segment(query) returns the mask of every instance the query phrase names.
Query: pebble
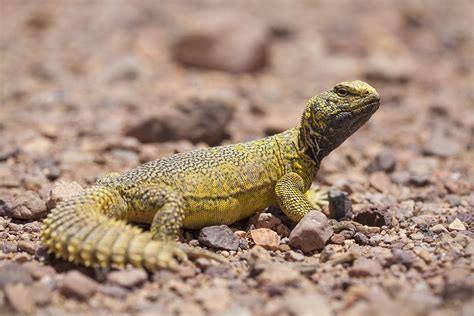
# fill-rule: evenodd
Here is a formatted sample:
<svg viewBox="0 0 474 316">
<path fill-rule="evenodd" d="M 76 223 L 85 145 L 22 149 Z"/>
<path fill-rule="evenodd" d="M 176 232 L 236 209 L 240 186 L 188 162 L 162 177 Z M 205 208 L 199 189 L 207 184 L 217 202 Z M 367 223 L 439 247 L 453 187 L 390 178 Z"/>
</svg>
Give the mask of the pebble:
<svg viewBox="0 0 474 316">
<path fill-rule="evenodd" d="M 321 295 L 317 293 L 313 292 L 301 293 L 297 292 L 293 292 L 285 296 L 281 307 L 284 311 L 288 309 L 289 315 L 294 315 L 309 316 L 313 315 L 324 316 L 329 316 L 334 315 L 327 300 Z M 282 315 L 287 315 L 287 313 L 282 313 Z"/>
<path fill-rule="evenodd" d="M 339 220 L 343 218 L 352 218 L 352 202 L 349 197 L 347 192 L 340 191 L 336 190 L 330 190 L 328 194 L 329 208 L 329 213 L 330 213 L 329 217 L 333 219 Z"/>
<path fill-rule="evenodd" d="M 33 300 L 36 305 L 41 306 L 47 305 L 51 300 L 52 292 L 51 288 L 45 284 L 40 282 L 35 282 L 31 287 L 32 300 Z"/>
<path fill-rule="evenodd" d="M 134 269 L 115 271 L 112 272 L 107 275 L 107 279 L 110 283 L 121 286 L 127 288 L 131 288 L 142 285 L 148 279 L 148 275 L 144 269 L 134 268 Z"/>
<path fill-rule="evenodd" d="M 422 233 L 418 232 L 411 234 L 410 237 L 411 239 L 416 240 L 423 240 L 424 236 Z"/>
<path fill-rule="evenodd" d="M 360 277 L 373 276 L 377 275 L 381 273 L 383 269 L 381 265 L 377 261 L 363 257 L 360 257 L 354 261 L 353 265 L 349 270 L 349 275 L 353 277 Z"/>
<path fill-rule="evenodd" d="M 333 234 L 333 229 L 329 225 L 327 217 L 322 213 L 318 211 L 311 211 L 303 217 L 290 234 L 289 238 L 290 240 L 290 245 L 305 252 L 309 252 L 323 249 L 326 243 Z"/>
<path fill-rule="evenodd" d="M 283 238 L 288 238 L 291 232 L 289 228 L 284 224 L 279 224 L 276 229 L 277 234 Z"/>
<path fill-rule="evenodd" d="M 9 253 L 16 253 L 18 251 L 18 247 L 16 243 L 8 242 L 3 242 L 2 245 L 2 252 L 6 254 Z"/>
<path fill-rule="evenodd" d="M 259 228 L 250 231 L 250 235 L 253 240 L 255 244 L 263 247 L 266 249 L 271 250 L 277 250 L 279 246 L 280 242 L 280 237 L 275 231 L 265 228 Z"/>
<path fill-rule="evenodd" d="M 31 289 L 27 287 L 21 283 L 15 284 L 9 284 L 5 286 L 4 290 L 5 296 L 11 307 L 17 312 L 21 314 L 31 314 L 35 311 L 35 306 L 32 297 Z"/>
<path fill-rule="evenodd" d="M 76 298 L 77 299 L 85 301 L 95 294 L 98 288 L 99 284 L 93 279 L 83 274 L 78 271 L 73 270 L 65 274 L 61 287 L 61 291 L 64 295 Z"/>
<path fill-rule="evenodd" d="M 67 199 L 77 194 L 82 191 L 82 186 L 75 181 L 71 182 L 66 182 L 60 181 L 55 183 L 49 194 L 49 197 L 46 203 L 48 209 L 54 209 L 58 203 Z"/>
<path fill-rule="evenodd" d="M 358 222 L 364 225 L 381 227 L 384 226 L 391 226 L 392 221 L 391 216 L 386 209 L 377 207 L 370 206 L 372 207 L 365 207 L 354 216 L 354 221 Z"/>
<path fill-rule="evenodd" d="M 265 65 L 268 59 L 270 40 L 269 28 L 260 20 L 242 12 L 233 11 L 211 10 L 200 13 L 196 13 L 192 20 L 187 20 L 172 48 L 172 55 L 176 60 L 185 65 L 207 69 L 216 69 L 234 73 L 254 71 Z"/>
<path fill-rule="evenodd" d="M 345 241 L 345 236 L 339 233 L 338 233 L 331 235 L 330 241 L 331 243 L 339 245 L 343 245 Z"/>
<path fill-rule="evenodd" d="M 198 239 L 200 243 L 206 246 L 217 249 L 228 250 L 238 250 L 240 243 L 240 238 L 236 236 L 228 226 L 224 225 L 220 225 L 218 226 L 211 226 L 205 227 L 200 231 Z"/>
<path fill-rule="evenodd" d="M 255 214 L 256 219 L 254 219 L 256 229 L 257 228 L 265 228 L 273 230 L 274 229 L 279 225 L 281 224 L 281 220 L 273 214 L 263 212 L 256 215 Z"/>
<path fill-rule="evenodd" d="M 99 287 L 98 292 L 103 294 L 109 296 L 119 299 L 123 299 L 124 298 L 128 295 L 129 291 L 120 286 L 110 285 L 104 285 Z"/>
<path fill-rule="evenodd" d="M 367 171 L 372 173 L 373 172 L 382 171 L 388 173 L 394 171 L 396 165 L 396 161 L 394 153 L 392 149 L 387 147 L 384 147 L 378 152 L 370 163 L 367 169 Z"/>
<path fill-rule="evenodd" d="M 7 284 L 11 284 L 20 283 L 25 285 L 29 285 L 33 283 L 33 280 L 29 273 L 27 269 L 26 269 L 21 265 L 15 262 L 11 262 L 4 265 L 0 267 L 0 289 L 3 289 Z"/>
<path fill-rule="evenodd" d="M 395 263 L 404 265 L 408 267 L 410 267 L 413 263 L 415 258 L 413 254 L 411 252 L 404 250 L 400 249 L 392 248 L 392 263 Z"/>
<path fill-rule="evenodd" d="M 34 280 L 39 280 L 46 276 L 52 276 L 56 274 L 56 273 L 55 269 L 51 266 L 47 265 L 45 265 L 37 261 L 30 261 L 25 263 L 21 266 L 23 267 L 28 270 L 28 271 Z"/>
<path fill-rule="evenodd" d="M 448 231 L 445 227 L 445 226 L 441 224 L 437 224 L 431 228 L 431 232 L 432 231 L 435 233 L 447 233 Z"/>
<path fill-rule="evenodd" d="M 384 193 L 386 193 L 390 192 L 392 188 L 392 184 L 390 178 L 386 173 L 382 172 L 373 172 L 369 177 L 369 181 L 370 185 L 378 191 Z"/>
<path fill-rule="evenodd" d="M 18 242 L 17 246 L 19 250 L 34 255 L 36 252 L 36 246 L 35 242 L 24 240 L 22 240 Z"/>
<path fill-rule="evenodd" d="M 460 221 L 457 217 L 455 220 L 451 222 L 448 226 L 448 229 L 452 231 L 465 231 L 466 229 L 466 228 L 462 221 Z"/>
<path fill-rule="evenodd" d="M 46 214 L 47 210 L 46 205 L 42 199 L 40 198 L 38 194 L 32 191 L 27 191 L 22 194 L 15 197 L 12 203 L 12 207 L 10 210 L 6 210 L 6 214 L 1 214 L 15 219 L 28 220 L 32 220 L 36 219 L 41 218 Z"/>
<path fill-rule="evenodd" d="M 285 260 L 292 261 L 303 261 L 305 257 L 303 254 L 293 251 L 287 251 L 284 256 Z"/>
<path fill-rule="evenodd" d="M 223 94 L 219 95 L 205 95 L 201 94 L 197 95 L 192 94 L 181 97 L 172 108 L 164 108 L 161 114 L 157 116 L 150 117 L 138 123 L 127 130 L 125 135 L 134 137 L 143 143 L 176 141 L 179 140 L 187 140 L 195 144 L 202 142 L 206 143 L 211 146 L 215 146 L 219 144 L 228 137 L 228 133 L 227 128 L 233 116 L 235 110 L 234 105 L 236 97 L 232 94 Z"/>
<path fill-rule="evenodd" d="M 356 233 L 355 233 L 354 237 L 353 237 L 356 243 L 360 245 L 368 245 L 369 243 L 369 239 L 365 234 L 358 232 Z"/>
<path fill-rule="evenodd" d="M 434 129 L 431 133 L 429 137 L 423 145 L 423 152 L 428 155 L 432 155 L 445 158 L 456 155 L 463 151 L 467 145 L 456 137 L 448 136 L 448 133 L 441 129 Z"/>
</svg>

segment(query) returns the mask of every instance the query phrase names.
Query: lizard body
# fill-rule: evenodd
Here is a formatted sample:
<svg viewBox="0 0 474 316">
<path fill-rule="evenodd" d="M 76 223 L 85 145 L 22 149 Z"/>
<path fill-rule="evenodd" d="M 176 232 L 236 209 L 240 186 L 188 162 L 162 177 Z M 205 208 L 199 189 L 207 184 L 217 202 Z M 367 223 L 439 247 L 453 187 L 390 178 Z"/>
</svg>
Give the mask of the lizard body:
<svg viewBox="0 0 474 316">
<path fill-rule="evenodd" d="M 375 89 L 361 81 L 341 82 L 333 88 L 309 100 L 303 114 L 300 125 L 284 132 L 259 140 L 238 144 L 209 148 L 177 154 L 163 159 L 151 161 L 120 175 L 113 175 L 102 178 L 95 185 L 84 190 L 79 194 L 59 204 L 46 218 L 42 238 L 48 249 L 59 257 L 87 265 L 96 263 L 104 267 L 114 264 L 121 266 L 128 263 L 151 270 L 158 268 L 176 268 L 178 261 L 186 260 L 188 256 L 214 256 L 208 251 L 180 247 L 175 241 L 181 227 L 194 229 L 217 224 L 231 224 L 271 205 L 279 205 L 285 214 L 294 221 L 298 221 L 313 208 L 304 194 L 309 188 L 318 170 L 322 159 L 367 121 L 379 107 L 379 97 Z M 150 223 L 151 227 L 148 233 L 126 222 Z"/>
</svg>

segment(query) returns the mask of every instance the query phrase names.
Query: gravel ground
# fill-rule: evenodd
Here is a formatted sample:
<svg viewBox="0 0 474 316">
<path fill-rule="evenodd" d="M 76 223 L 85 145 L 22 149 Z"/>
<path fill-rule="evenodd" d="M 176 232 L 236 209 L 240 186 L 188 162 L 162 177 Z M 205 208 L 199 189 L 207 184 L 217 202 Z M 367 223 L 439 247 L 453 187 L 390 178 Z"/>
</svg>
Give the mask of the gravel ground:
<svg viewBox="0 0 474 316">
<path fill-rule="evenodd" d="M 0 312 L 45 315 L 84 314 L 193 315 L 474 315 L 474 173 L 473 4 L 469 1 L 186 1 L 50 1 L 1 1 L 0 44 L 1 109 L 0 114 Z M 365 79 L 378 90 L 383 101 L 379 110 L 363 128 L 323 161 L 316 183 L 330 193 L 331 207 L 324 210 L 333 217 L 350 217 L 376 229 L 366 234 L 349 230 L 334 232 L 323 250 L 312 250 L 291 240 L 295 225 L 274 207 L 234 225 L 182 232 L 181 242 L 213 249 L 228 259 L 219 265 L 204 259 L 183 265 L 179 272 L 159 271 L 150 274 L 141 269 L 105 270 L 75 266 L 49 256 L 38 241 L 42 219 L 56 203 L 112 171 L 122 172 L 149 160 L 197 148 L 249 140 L 276 133 L 297 124 L 306 99 L 342 80 Z"/>
</svg>

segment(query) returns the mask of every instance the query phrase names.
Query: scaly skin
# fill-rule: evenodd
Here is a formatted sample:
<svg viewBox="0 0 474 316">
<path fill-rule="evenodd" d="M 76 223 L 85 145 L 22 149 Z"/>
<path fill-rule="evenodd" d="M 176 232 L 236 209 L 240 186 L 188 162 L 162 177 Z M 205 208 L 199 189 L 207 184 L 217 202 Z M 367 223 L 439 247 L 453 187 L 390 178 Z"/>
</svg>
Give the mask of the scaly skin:
<svg viewBox="0 0 474 316">
<path fill-rule="evenodd" d="M 289 218 L 296 222 L 314 208 L 305 195 L 311 184 L 323 158 L 366 122 L 379 106 L 379 97 L 375 89 L 361 81 L 340 83 L 308 101 L 300 125 L 282 133 L 256 141 L 177 154 L 160 160 L 151 161 L 121 175 L 114 174 L 101 179 L 93 186 L 57 206 L 45 219 L 42 240 L 49 250 L 61 258 L 86 265 L 97 264 L 104 267 L 129 263 L 151 270 L 158 268 L 175 269 L 179 261 L 184 261 L 189 257 L 204 256 L 219 259 L 217 255 L 207 251 L 183 247 L 175 241 L 181 228 L 197 229 L 208 225 L 231 224 L 271 205 L 278 205 Z M 151 223 L 151 228 L 148 233 L 126 222 Z"/>
</svg>

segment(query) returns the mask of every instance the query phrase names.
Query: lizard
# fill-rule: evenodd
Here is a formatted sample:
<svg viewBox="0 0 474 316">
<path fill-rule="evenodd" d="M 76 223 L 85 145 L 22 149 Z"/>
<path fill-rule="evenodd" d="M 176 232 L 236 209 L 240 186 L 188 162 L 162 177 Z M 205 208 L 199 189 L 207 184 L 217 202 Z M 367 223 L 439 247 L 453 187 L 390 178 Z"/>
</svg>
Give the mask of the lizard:
<svg viewBox="0 0 474 316">
<path fill-rule="evenodd" d="M 102 267 L 123 266 L 128 263 L 151 271 L 160 268 L 177 269 L 180 262 L 200 256 L 209 257 L 220 261 L 220 256 L 213 252 L 197 248 L 187 247 L 177 241 L 180 229 L 199 229 L 206 226 L 224 224 L 229 225 L 273 205 L 278 205 L 287 217 L 296 222 L 315 208 L 306 195 L 320 166 L 322 159 L 341 144 L 365 123 L 379 107 L 380 98 L 375 89 L 363 81 L 357 80 L 349 82 L 342 82 L 312 98 L 307 102 L 299 125 L 284 132 L 249 142 L 207 148 L 175 154 L 161 159 L 150 161 L 122 174 L 114 173 L 99 179 L 96 183 L 57 205 L 46 217 L 40 237 L 49 252 L 60 258 L 87 266 L 98 265 Z M 150 230 L 144 230 L 130 223 L 150 223 Z"/>
</svg>

